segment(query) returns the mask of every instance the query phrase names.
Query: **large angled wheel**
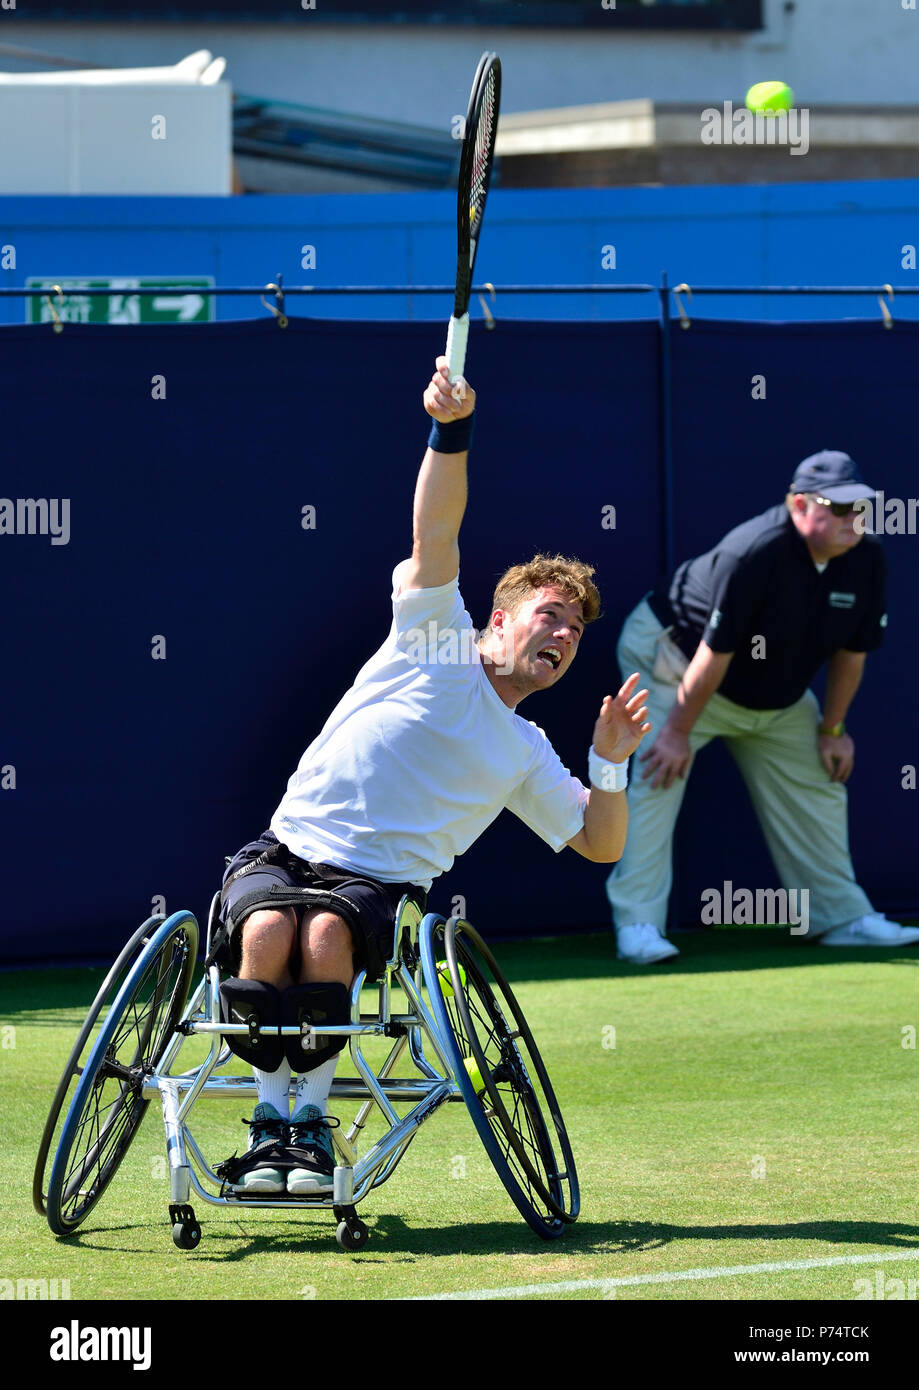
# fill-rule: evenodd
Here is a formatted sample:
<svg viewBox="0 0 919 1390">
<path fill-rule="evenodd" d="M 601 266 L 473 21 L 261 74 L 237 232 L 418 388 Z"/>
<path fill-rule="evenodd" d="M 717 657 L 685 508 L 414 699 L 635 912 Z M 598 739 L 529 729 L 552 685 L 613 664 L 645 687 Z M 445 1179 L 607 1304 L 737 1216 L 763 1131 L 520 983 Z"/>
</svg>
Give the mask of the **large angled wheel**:
<svg viewBox="0 0 919 1390">
<path fill-rule="evenodd" d="M 149 1102 L 141 1096 L 145 1078 L 154 1072 L 182 1017 L 196 960 L 198 933 L 197 921 L 189 912 L 178 912 L 156 926 L 132 964 L 86 1059 L 63 1126 L 52 1166 L 45 1205 L 48 1224 L 58 1236 L 73 1232 L 100 1198 L 127 1152 Z"/>
<path fill-rule="evenodd" d="M 486 943 L 469 923 L 452 917 L 448 923 L 431 915 L 421 924 L 420 943 L 424 974 L 431 1003 L 461 1093 L 498 1176 L 527 1223 L 544 1238 L 559 1237 L 578 1216 L 580 1199 L 574 1158 L 556 1097 L 520 1006 Z"/>
<path fill-rule="evenodd" d="M 95 996 L 66 1063 L 48 1114 L 37 1155 L 33 1178 L 33 1205 L 40 1216 L 46 1214 L 44 1179 L 48 1155 L 53 1146 L 55 1150 L 60 1137 L 60 1120 L 62 1112 L 66 1113 L 92 1048 L 129 971 L 147 944 L 153 932 L 164 920 L 160 913 L 145 921 L 130 938 L 113 964 Z"/>
</svg>

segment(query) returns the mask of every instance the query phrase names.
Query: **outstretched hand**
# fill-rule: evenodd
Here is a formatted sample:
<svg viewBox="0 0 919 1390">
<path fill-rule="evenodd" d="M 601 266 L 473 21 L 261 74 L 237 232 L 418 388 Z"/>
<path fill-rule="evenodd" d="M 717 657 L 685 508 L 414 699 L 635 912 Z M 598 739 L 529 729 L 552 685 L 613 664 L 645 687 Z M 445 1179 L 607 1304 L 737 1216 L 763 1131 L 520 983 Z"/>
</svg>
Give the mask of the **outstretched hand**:
<svg viewBox="0 0 919 1390">
<path fill-rule="evenodd" d="M 445 424 L 468 417 L 475 408 L 476 392 L 460 377 L 456 383 L 450 383 L 447 360 L 444 355 L 436 359 L 437 369 L 424 394 L 423 401 L 426 412 L 439 423 Z"/>
<path fill-rule="evenodd" d="M 647 709 L 642 703 L 648 695 L 648 689 L 634 690 L 641 676 L 636 672 L 627 679 L 615 698 L 608 695 L 604 698 L 594 729 L 593 744 L 595 750 L 600 757 L 612 762 L 622 762 L 634 752 L 645 735 L 651 731 L 652 725 L 646 721 Z"/>
</svg>

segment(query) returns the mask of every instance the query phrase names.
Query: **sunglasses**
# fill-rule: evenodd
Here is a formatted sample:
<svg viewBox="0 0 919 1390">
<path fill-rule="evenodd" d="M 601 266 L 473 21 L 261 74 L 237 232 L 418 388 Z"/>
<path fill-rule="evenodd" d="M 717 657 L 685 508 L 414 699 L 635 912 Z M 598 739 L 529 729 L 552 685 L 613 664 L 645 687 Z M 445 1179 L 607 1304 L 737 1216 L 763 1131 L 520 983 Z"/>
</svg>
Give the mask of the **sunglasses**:
<svg viewBox="0 0 919 1390">
<path fill-rule="evenodd" d="M 858 502 L 851 502 L 835 501 L 814 494 L 814 501 L 820 505 L 830 508 L 833 516 L 838 517 L 843 517 L 848 515 L 858 508 Z"/>
</svg>

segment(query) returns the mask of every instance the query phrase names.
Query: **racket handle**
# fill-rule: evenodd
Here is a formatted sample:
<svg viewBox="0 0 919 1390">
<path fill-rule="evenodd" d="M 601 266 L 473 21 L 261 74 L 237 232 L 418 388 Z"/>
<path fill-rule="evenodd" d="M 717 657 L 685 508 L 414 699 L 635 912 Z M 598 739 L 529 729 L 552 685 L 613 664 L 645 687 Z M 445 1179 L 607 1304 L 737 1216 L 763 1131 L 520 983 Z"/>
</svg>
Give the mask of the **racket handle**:
<svg viewBox="0 0 919 1390">
<path fill-rule="evenodd" d="M 455 382 L 463 373 L 465 362 L 469 329 L 469 316 L 468 312 L 458 318 L 451 316 L 449 323 L 445 353 L 448 363 L 448 371 L 451 382 Z"/>
</svg>

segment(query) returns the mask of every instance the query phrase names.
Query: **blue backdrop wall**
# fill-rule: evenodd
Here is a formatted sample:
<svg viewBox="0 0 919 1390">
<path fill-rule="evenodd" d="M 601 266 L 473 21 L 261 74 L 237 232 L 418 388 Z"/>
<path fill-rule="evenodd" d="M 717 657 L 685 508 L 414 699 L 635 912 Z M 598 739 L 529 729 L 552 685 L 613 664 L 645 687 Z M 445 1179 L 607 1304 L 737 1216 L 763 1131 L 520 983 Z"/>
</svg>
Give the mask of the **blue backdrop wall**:
<svg viewBox="0 0 919 1390">
<path fill-rule="evenodd" d="M 420 400 L 444 335 L 425 323 L 292 322 L 282 331 L 270 321 L 181 327 L 0 328 L 0 402 L 5 434 L 4 498 L 69 499 L 69 536 L 0 534 L 0 576 L 4 597 L 0 818 L 3 870 L 0 952 L 6 961 L 109 956 L 156 901 L 204 914 L 227 855 L 263 830 L 303 749 L 389 628 L 390 571 L 410 546 L 411 495 L 427 431 Z M 673 328 L 673 499 L 663 485 L 659 327 L 655 321 L 611 324 L 536 322 L 473 330 L 469 373 L 480 394 L 460 582 L 473 618 L 484 623 L 496 574 L 539 547 L 579 554 L 596 565 L 606 608 L 563 685 L 520 709 L 546 729 L 566 763 L 581 777 L 599 699 L 616 684 L 614 646 L 622 618 L 656 580 L 664 564 L 662 516 L 672 508 L 677 560 L 707 548 L 729 527 L 781 499 L 796 461 L 822 446 L 848 449 L 887 496 L 907 499 L 915 489 L 915 405 L 919 371 L 919 325 L 695 323 L 689 333 Z M 903 788 L 902 766 L 919 762 L 916 535 L 890 535 L 891 615 L 887 646 L 872 657 L 851 720 L 860 753 L 851 799 L 856 870 L 877 907 L 894 912 L 919 907 L 916 853 L 919 793 Z M 455 894 L 487 930 L 524 934 L 606 924 L 605 868 L 547 849 L 506 813 L 434 890 L 433 905 L 448 910 Z M 776 883 L 738 776 L 719 748 L 699 756 L 680 829 L 677 907 L 681 921 L 699 921 L 701 888 L 723 882 L 762 888 Z M 753 377 L 765 377 L 765 399 L 754 399 Z M 315 527 L 305 530 L 303 508 L 315 507 Z"/>
</svg>

